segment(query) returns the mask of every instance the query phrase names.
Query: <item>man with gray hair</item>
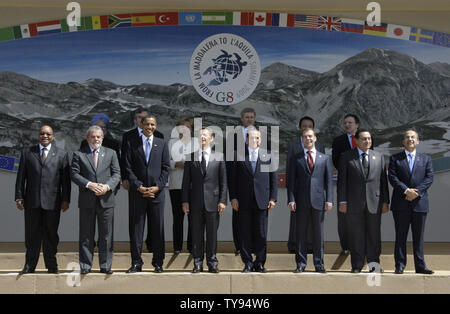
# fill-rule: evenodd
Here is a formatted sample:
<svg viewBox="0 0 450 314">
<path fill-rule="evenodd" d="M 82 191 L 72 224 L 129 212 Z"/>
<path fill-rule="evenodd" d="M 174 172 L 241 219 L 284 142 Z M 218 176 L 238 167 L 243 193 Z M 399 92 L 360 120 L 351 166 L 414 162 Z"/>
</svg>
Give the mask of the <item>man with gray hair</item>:
<svg viewBox="0 0 450 314">
<path fill-rule="evenodd" d="M 87 132 L 86 139 L 88 143 L 88 147 L 81 148 L 80 151 L 74 152 L 71 167 L 72 181 L 79 186 L 79 197 L 78 204 L 80 212 L 79 225 L 79 257 L 81 274 L 86 274 L 91 271 L 94 251 L 95 220 L 97 219 L 99 231 L 99 255 L 100 273 L 113 274 L 111 269 L 113 254 L 113 220 L 115 201 L 113 191 L 120 181 L 120 168 L 117 155 L 114 150 L 102 146 L 102 142 L 104 137 L 102 129 L 98 126 L 94 125 L 89 128 Z"/>
</svg>

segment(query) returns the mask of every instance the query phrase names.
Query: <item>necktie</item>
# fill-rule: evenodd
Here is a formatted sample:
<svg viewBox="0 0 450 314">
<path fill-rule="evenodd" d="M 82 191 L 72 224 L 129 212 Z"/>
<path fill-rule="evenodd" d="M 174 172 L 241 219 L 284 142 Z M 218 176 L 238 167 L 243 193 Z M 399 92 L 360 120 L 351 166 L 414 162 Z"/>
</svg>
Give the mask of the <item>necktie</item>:
<svg viewBox="0 0 450 314">
<path fill-rule="evenodd" d="M 45 146 L 42 150 L 41 159 L 42 163 L 44 164 L 47 157 L 47 149 Z"/>
<path fill-rule="evenodd" d="M 414 171 L 413 170 L 413 157 L 411 153 L 408 154 L 409 158 L 409 162 L 408 160 L 410 172 Z"/>
<path fill-rule="evenodd" d="M 311 153 L 313 152 L 309 151 L 306 153 L 308 154 L 307 158 L 307 162 L 311 173 L 313 172 L 314 168 L 314 163 Z"/>
<path fill-rule="evenodd" d="M 356 140 L 354 135 L 351 135 L 352 143 L 352 149 L 355 149 L 357 146 Z"/>
<path fill-rule="evenodd" d="M 147 138 L 146 141 L 146 146 L 145 153 L 146 161 L 148 164 L 150 155 L 151 149 L 151 147 L 150 138 Z"/>
<path fill-rule="evenodd" d="M 206 173 L 206 164 L 205 153 L 206 152 L 202 151 L 201 169 L 202 169 L 204 176 Z"/>
<path fill-rule="evenodd" d="M 362 156 L 362 164 L 365 176 L 367 177 L 369 169 L 368 168 L 368 163 L 366 157 L 368 156 L 367 153 L 363 153 Z"/>
<path fill-rule="evenodd" d="M 252 151 L 251 161 L 252 169 L 252 170 L 254 174 L 256 170 L 256 166 L 257 160 L 256 151 Z"/>
<path fill-rule="evenodd" d="M 98 149 L 94 149 L 93 153 L 94 155 L 93 154 L 94 164 L 95 168 L 97 168 L 98 164 Z"/>
</svg>

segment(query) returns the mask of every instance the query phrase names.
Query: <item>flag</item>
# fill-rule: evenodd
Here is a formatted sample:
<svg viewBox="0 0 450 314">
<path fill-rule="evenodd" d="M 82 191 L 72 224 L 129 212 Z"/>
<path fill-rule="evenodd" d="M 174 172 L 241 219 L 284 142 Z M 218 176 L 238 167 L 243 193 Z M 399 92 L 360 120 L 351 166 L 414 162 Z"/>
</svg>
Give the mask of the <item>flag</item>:
<svg viewBox="0 0 450 314">
<path fill-rule="evenodd" d="M 90 19 L 89 17 L 85 19 L 85 24 L 86 24 L 85 28 L 86 30 L 91 29 L 95 30 L 100 29 L 105 29 L 109 27 L 108 18 L 109 17 L 105 15 L 103 16 L 92 16 Z"/>
<path fill-rule="evenodd" d="M 202 12 L 202 24 L 219 25 L 232 25 L 233 23 L 233 12 Z"/>
<path fill-rule="evenodd" d="M 410 35 L 409 40 L 418 42 L 433 43 L 434 33 L 433 31 L 426 30 L 418 28 L 411 28 L 411 32 Z"/>
<path fill-rule="evenodd" d="M 363 33 L 365 21 L 363 20 L 350 19 L 342 18 L 341 31 L 345 32 L 360 33 L 362 34 Z"/>
<path fill-rule="evenodd" d="M 435 32 L 433 39 L 433 44 L 442 46 L 446 47 L 450 47 L 450 35 L 445 33 Z"/>
<path fill-rule="evenodd" d="M 131 22 L 133 27 L 138 26 L 149 26 L 156 25 L 156 14 L 154 13 L 138 13 L 136 14 L 132 14 Z"/>
<path fill-rule="evenodd" d="M 315 29 L 319 28 L 319 16 L 313 15 L 307 15 L 297 14 L 295 15 L 294 26 L 292 27 L 299 28 L 306 28 Z"/>
<path fill-rule="evenodd" d="M 181 25 L 201 25 L 202 23 L 202 13 L 200 12 L 179 12 L 179 17 L 178 24 Z"/>
<path fill-rule="evenodd" d="M 1 170 L 14 171 L 15 168 L 16 158 L 12 157 L 0 156 L 0 168 Z M 0 30 L 4 30 L 2 29 L 0 29 Z"/>
<path fill-rule="evenodd" d="M 373 25 L 375 26 L 369 26 L 365 21 L 364 29 L 363 33 L 369 35 L 385 37 L 387 32 L 387 24 L 382 22 L 380 26 Z"/>
<path fill-rule="evenodd" d="M 253 15 L 253 26 L 271 26 L 272 22 L 272 17 L 271 13 L 259 12 L 254 12 Z"/>
<path fill-rule="evenodd" d="M 118 14 L 114 15 L 109 15 L 108 18 L 108 27 L 110 28 L 127 27 L 131 27 L 132 25 L 132 19 L 131 14 Z"/>
<path fill-rule="evenodd" d="M 49 21 L 37 23 L 35 24 L 37 32 L 37 35 L 41 36 L 44 35 L 49 35 L 59 33 L 61 33 L 61 24 L 59 20 L 52 20 L 54 21 Z M 32 23 L 30 26 L 33 25 Z"/>
<path fill-rule="evenodd" d="M 161 12 L 156 14 L 156 21 L 157 25 L 178 25 L 178 12 Z"/>
<path fill-rule="evenodd" d="M 325 29 L 329 31 L 341 31 L 341 26 L 342 22 L 340 18 L 323 16 L 319 16 L 318 25 L 319 23 L 319 29 Z"/>
<path fill-rule="evenodd" d="M 85 20 L 84 18 L 80 18 L 80 23 L 82 23 L 78 26 L 69 26 L 66 19 L 60 20 L 62 32 L 64 33 L 67 32 L 74 32 L 84 30 L 84 24 Z"/>
<path fill-rule="evenodd" d="M 394 38 L 404 40 L 409 40 L 411 29 L 411 27 L 398 25 L 393 24 L 389 24 L 387 28 L 387 32 L 386 36 L 392 38 Z"/>
<path fill-rule="evenodd" d="M 243 12 L 233 12 L 233 25 L 246 25 L 244 24 L 240 24 L 242 23 L 241 19 L 242 15 L 244 15 L 247 13 Z"/>
<path fill-rule="evenodd" d="M 1 28 L 0 31 L 0 42 L 4 41 L 13 40 L 15 39 L 14 29 L 12 27 L 8 27 L 6 28 Z"/>
<path fill-rule="evenodd" d="M 30 25 L 26 24 L 18 26 L 16 26 L 14 28 L 14 33 L 15 39 L 27 38 L 36 36 L 37 35 L 37 31 L 33 34 L 32 34 L 30 29 Z"/>
<path fill-rule="evenodd" d="M 294 14 L 280 13 L 272 13 L 272 26 L 285 27 L 293 27 L 295 18 Z"/>
</svg>

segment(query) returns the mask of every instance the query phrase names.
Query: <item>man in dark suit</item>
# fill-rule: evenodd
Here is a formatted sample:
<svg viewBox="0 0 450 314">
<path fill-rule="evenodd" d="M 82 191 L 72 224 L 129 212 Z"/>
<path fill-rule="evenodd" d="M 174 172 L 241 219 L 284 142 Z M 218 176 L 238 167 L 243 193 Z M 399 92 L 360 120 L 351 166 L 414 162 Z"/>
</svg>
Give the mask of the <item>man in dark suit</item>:
<svg viewBox="0 0 450 314">
<path fill-rule="evenodd" d="M 268 212 L 274 208 L 277 200 L 277 194 L 278 180 L 277 173 L 269 169 L 271 163 L 270 154 L 260 150 L 261 140 L 261 135 L 259 131 L 255 129 L 249 129 L 247 132 L 247 148 L 245 152 L 245 160 L 241 161 L 236 155 L 235 161 L 232 165 L 230 191 L 230 197 L 233 209 L 238 215 L 239 227 L 239 231 L 241 242 L 241 257 L 244 264 L 243 272 L 246 273 L 253 271 L 264 273 L 267 271 L 264 266 L 266 261 L 268 217 Z M 257 257 L 253 260 L 252 253 Z"/>
<path fill-rule="evenodd" d="M 339 171 L 339 160 L 342 154 L 347 151 L 354 149 L 356 149 L 357 145 L 355 135 L 358 129 L 360 124 L 360 120 L 356 115 L 352 114 L 347 114 L 344 118 L 344 127 L 345 133 L 333 139 L 332 146 L 332 159 L 334 167 Z M 349 245 L 349 236 L 347 228 L 346 215 L 337 210 L 338 222 L 338 233 L 342 250 L 341 254 L 346 255 L 350 254 Z"/>
<path fill-rule="evenodd" d="M 142 127 L 141 122 L 143 118 L 148 116 L 149 114 L 148 110 L 142 107 L 139 108 L 134 111 L 134 121 L 137 127 L 128 131 L 123 134 L 121 149 L 121 172 L 122 184 L 125 189 L 129 191 L 129 198 L 128 196 L 129 204 L 129 209 L 133 206 L 131 202 L 131 197 L 129 189 L 129 182 L 125 168 L 125 151 L 127 146 L 127 142 L 132 141 L 139 141 L 142 137 Z M 146 245 L 149 252 L 152 252 L 151 229 L 151 225 L 147 225 L 147 230 Z M 158 138 L 164 139 L 164 135 L 156 129 L 152 135 Z M 146 218 L 150 221 L 150 215 Z"/>
<path fill-rule="evenodd" d="M 16 181 L 15 194 L 16 205 L 19 210 L 25 209 L 25 230 L 26 262 L 21 274 L 33 273 L 38 262 L 41 245 L 43 245 L 43 250 L 45 265 L 49 273 L 59 273 L 56 257 L 57 247 L 59 242 L 58 231 L 61 209 L 64 213 L 69 207 L 71 193 L 70 170 L 68 155 L 65 151 L 52 144 L 54 137 L 52 128 L 45 124 L 39 131 L 39 145 L 22 150 Z"/>
<path fill-rule="evenodd" d="M 314 263 L 316 272 L 325 273 L 323 243 L 323 225 L 325 212 L 332 210 L 333 195 L 332 168 L 330 158 L 326 155 L 316 150 L 315 145 L 317 138 L 312 128 L 308 128 L 302 131 L 302 139 L 304 146 L 303 153 L 296 158 L 291 160 L 291 165 L 289 177 L 289 183 L 288 196 L 290 210 L 296 213 L 297 224 L 296 241 L 297 245 L 296 254 L 296 273 L 304 272 L 307 264 L 307 226 L 310 219 L 313 233 L 313 251 Z"/>
<path fill-rule="evenodd" d="M 164 227 L 164 207 L 165 197 L 164 188 L 168 180 L 170 164 L 170 158 L 167 143 L 153 135 L 157 127 L 156 117 L 148 116 L 141 119 L 142 131 L 142 137 L 134 137 L 126 142 L 125 152 L 125 167 L 126 177 L 129 182 L 129 195 L 130 199 L 129 218 L 130 246 L 132 262 L 130 267 L 126 273 L 141 272 L 143 263 L 141 256 L 144 229 L 146 217 L 150 217 L 147 224 L 151 231 L 151 236 L 153 252 L 152 264 L 155 268 L 156 273 L 163 273 L 163 261 L 165 256 Z"/>
<path fill-rule="evenodd" d="M 308 116 L 305 116 L 300 119 L 298 127 L 300 134 L 299 138 L 291 141 L 288 145 L 288 151 L 286 157 L 286 187 L 288 192 L 289 185 L 290 161 L 292 158 L 296 159 L 300 156 L 304 154 L 304 145 L 302 141 L 302 133 L 304 129 L 311 128 L 314 130 L 315 124 L 314 119 Z M 296 211 L 291 211 L 289 228 L 288 249 L 291 254 L 296 252 Z M 312 221 L 310 220 L 308 223 L 308 236 L 307 240 L 308 246 L 308 252 L 312 252 L 312 237 L 313 237 L 311 225 Z M 316 150 L 324 154 L 325 154 L 325 148 L 323 144 L 316 142 L 315 145 Z"/>
<path fill-rule="evenodd" d="M 99 126 L 91 126 L 88 130 L 86 138 L 89 147 L 73 153 L 71 169 L 72 179 L 79 187 L 79 195 L 78 204 L 80 212 L 79 249 L 79 257 L 81 274 L 86 274 L 91 271 L 94 251 L 95 221 L 98 220 L 98 239 L 100 272 L 107 274 L 113 274 L 111 269 L 113 256 L 113 228 L 115 199 L 113 192 L 115 188 L 120 182 L 120 167 L 116 152 L 111 149 L 102 146 L 103 132 Z"/>
<path fill-rule="evenodd" d="M 370 149 L 372 143 L 370 131 L 361 129 L 356 132 L 357 148 L 342 154 L 339 161 L 338 194 L 339 211 L 346 215 L 351 256 L 352 272 L 357 273 L 361 272 L 366 257 L 368 263 L 380 263 L 381 245 L 381 214 L 389 212 L 389 194 L 384 156 L 380 153 Z M 370 271 L 376 270 L 375 266 Z"/>
<path fill-rule="evenodd" d="M 206 258 L 209 272 L 214 273 L 219 273 L 218 262 L 216 255 L 217 247 L 217 230 L 219 225 L 220 215 L 226 209 L 227 187 L 227 178 L 225 162 L 223 156 L 212 151 L 211 144 L 214 138 L 211 128 L 204 128 L 200 130 L 199 139 L 201 149 L 197 152 L 192 153 L 190 161 L 185 161 L 182 188 L 182 204 L 183 212 L 190 215 L 191 223 L 192 245 L 192 253 L 194 260 L 193 274 L 203 271 L 204 248 L 204 235 L 206 227 Z"/>
<path fill-rule="evenodd" d="M 396 234 L 395 249 L 395 274 L 402 274 L 406 265 L 406 246 L 408 231 L 411 224 L 413 239 L 414 262 L 416 273 L 429 274 L 435 273 L 426 267 L 424 256 L 424 233 L 426 216 L 429 211 L 428 195 L 427 191 L 433 183 L 433 171 L 431 158 L 427 155 L 416 152 L 416 148 L 419 143 L 419 137 L 417 132 L 413 130 L 409 130 L 405 132 L 402 143 L 405 149 L 403 152 L 391 156 L 390 160 L 388 177 L 393 189 L 391 208 L 394 218 Z"/>
</svg>

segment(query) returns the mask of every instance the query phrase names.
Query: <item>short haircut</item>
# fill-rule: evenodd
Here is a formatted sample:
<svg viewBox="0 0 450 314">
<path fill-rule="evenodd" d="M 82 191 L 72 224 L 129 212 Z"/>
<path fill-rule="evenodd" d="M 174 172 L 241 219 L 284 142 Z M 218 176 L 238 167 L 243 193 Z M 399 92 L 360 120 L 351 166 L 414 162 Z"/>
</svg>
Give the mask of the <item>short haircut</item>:
<svg viewBox="0 0 450 314">
<path fill-rule="evenodd" d="M 360 133 L 367 132 L 369 133 L 371 138 L 372 138 L 372 136 L 369 130 L 367 129 L 361 128 L 363 129 L 358 129 L 356 133 L 355 134 L 355 138 L 358 139 L 359 139 L 359 137 Z"/>
<path fill-rule="evenodd" d="M 305 133 L 309 131 L 312 131 L 315 137 L 316 135 L 316 134 L 313 128 L 307 128 L 303 130 L 302 133 L 302 137 L 304 134 Z"/>
<path fill-rule="evenodd" d="M 250 137 L 249 136 L 249 133 L 252 131 L 256 131 L 260 133 L 261 135 L 261 132 L 254 126 L 249 126 L 247 129 L 246 138 Z"/>
<path fill-rule="evenodd" d="M 302 117 L 299 121 L 298 126 L 300 128 L 302 123 L 304 120 L 308 120 L 312 121 L 313 127 L 315 127 L 315 123 L 314 119 L 308 116 L 306 116 Z"/>
<path fill-rule="evenodd" d="M 256 118 L 256 112 L 253 108 L 247 107 L 248 108 L 244 108 L 241 112 L 241 118 L 245 115 L 243 114 L 249 113 L 253 113 L 255 116 Z"/>
<path fill-rule="evenodd" d="M 152 115 L 148 115 L 146 116 L 141 119 L 141 123 L 144 123 L 145 119 L 149 118 L 154 119 L 157 123 L 156 117 Z"/>
<path fill-rule="evenodd" d="M 185 125 L 185 124 L 189 124 L 189 128 L 190 128 L 192 132 L 194 124 L 192 119 L 187 117 L 183 117 L 181 118 L 180 118 L 176 124 L 176 126 Z"/>
<path fill-rule="evenodd" d="M 137 117 L 137 115 L 143 112 L 149 112 L 149 110 L 143 107 L 140 107 L 136 109 L 134 113 L 134 117 Z"/>
<path fill-rule="evenodd" d="M 207 130 L 213 138 L 214 136 L 215 138 L 215 135 L 212 129 L 208 127 L 202 127 L 200 131 L 201 132 L 203 130 Z"/>
<path fill-rule="evenodd" d="M 349 117 L 350 117 L 354 118 L 355 122 L 355 123 L 359 125 L 360 124 L 360 120 L 357 115 L 353 114 L 347 114 L 346 116 L 345 114 L 344 120 Z"/>
<path fill-rule="evenodd" d="M 412 131 L 416 133 L 418 139 L 419 139 L 419 135 L 418 131 L 414 128 L 410 128 L 406 130 L 403 135 L 403 139 L 404 139 L 407 132 Z"/>
<path fill-rule="evenodd" d="M 86 133 L 86 137 L 90 136 L 91 133 L 95 131 L 100 131 L 102 135 L 103 138 L 104 136 L 104 134 L 102 128 L 96 125 L 94 125 L 89 127 Z"/>
</svg>

